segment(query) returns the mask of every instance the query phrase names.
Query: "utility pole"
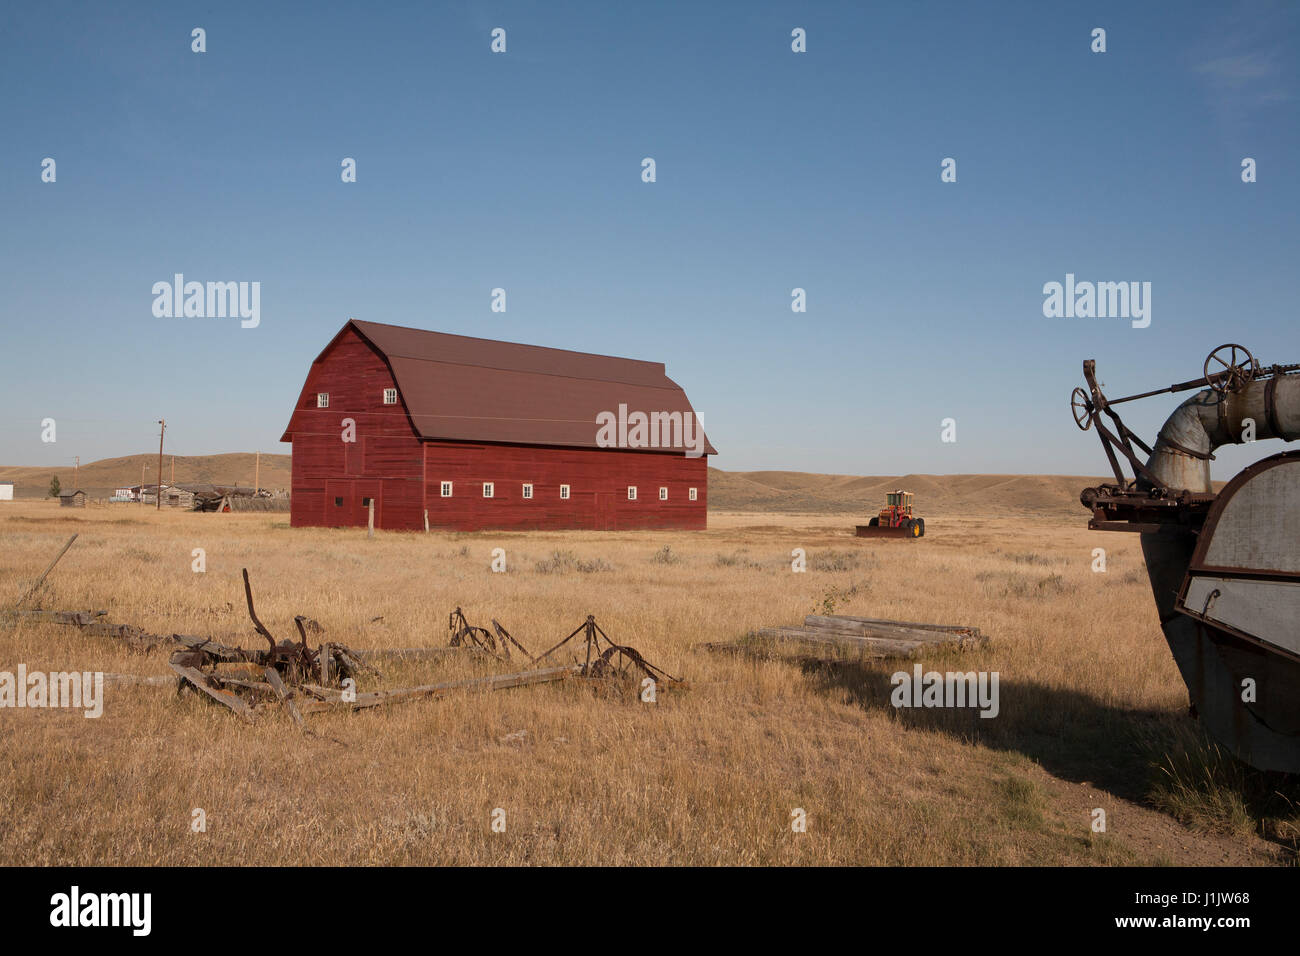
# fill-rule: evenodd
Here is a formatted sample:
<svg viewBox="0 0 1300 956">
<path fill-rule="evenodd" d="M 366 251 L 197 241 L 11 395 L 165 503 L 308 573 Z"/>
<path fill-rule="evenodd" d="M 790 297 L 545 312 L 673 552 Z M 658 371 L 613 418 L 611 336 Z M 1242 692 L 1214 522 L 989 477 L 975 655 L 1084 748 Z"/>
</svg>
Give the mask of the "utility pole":
<svg viewBox="0 0 1300 956">
<path fill-rule="evenodd" d="M 255 497 L 260 491 L 260 451 L 255 453 Z"/>
<path fill-rule="evenodd" d="M 139 501 L 142 507 L 144 500 L 144 481 L 145 477 L 146 463 L 142 461 L 141 481 L 139 488 Z"/>
<path fill-rule="evenodd" d="M 161 419 L 157 422 L 161 425 L 160 432 L 160 439 L 158 463 L 158 483 L 156 499 L 156 510 L 160 511 L 161 507 L 161 474 L 163 454 L 163 439 L 165 432 L 165 420 Z"/>
<path fill-rule="evenodd" d="M 79 456 L 74 456 L 74 485 L 72 490 L 79 490 Z"/>
<path fill-rule="evenodd" d="M 173 455 L 171 459 L 171 474 L 170 483 L 173 488 L 175 485 L 174 479 L 175 463 L 175 456 Z"/>
</svg>

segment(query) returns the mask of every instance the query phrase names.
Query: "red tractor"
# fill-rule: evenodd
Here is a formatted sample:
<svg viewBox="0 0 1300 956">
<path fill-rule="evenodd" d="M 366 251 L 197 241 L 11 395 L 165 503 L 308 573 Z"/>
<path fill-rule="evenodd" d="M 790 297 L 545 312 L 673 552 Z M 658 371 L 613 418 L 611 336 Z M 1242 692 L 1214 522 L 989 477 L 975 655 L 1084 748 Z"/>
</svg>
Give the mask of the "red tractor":
<svg viewBox="0 0 1300 956">
<path fill-rule="evenodd" d="M 925 534 L 925 523 L 923 518 L 913 517 L 913 493 L 900 490 L 886 495 L 886 505 L 876 517 L 871 518 L 868 524 L 856 526 L 856 537 L 895 537 L 918 538 Z"/>
</svg>

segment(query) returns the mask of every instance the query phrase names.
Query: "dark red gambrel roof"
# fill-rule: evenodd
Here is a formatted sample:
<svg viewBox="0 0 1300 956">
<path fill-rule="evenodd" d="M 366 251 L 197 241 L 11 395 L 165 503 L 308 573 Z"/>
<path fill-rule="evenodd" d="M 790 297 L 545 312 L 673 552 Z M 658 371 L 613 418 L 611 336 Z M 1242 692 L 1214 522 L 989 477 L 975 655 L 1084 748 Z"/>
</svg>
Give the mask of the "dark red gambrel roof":
<svg viewBox="0 0 1300 956">
<path fill-rule="evenodd" d="M 597 448 L 597 413 L 608 411 L 617 414 L 621 403 L 631 412 L 695 413 L 683 389 L 666 376 L 664 364 L 471 337 L 351 319 L 315 361 L 322 361 L 336 340 L 351 327 L 386 360 L 417 435 L 428 439 Z M 705 437 L 704 453 L 717 454 Z M 292 420 L 282 440 L 291 441 Z"/>
</svg>

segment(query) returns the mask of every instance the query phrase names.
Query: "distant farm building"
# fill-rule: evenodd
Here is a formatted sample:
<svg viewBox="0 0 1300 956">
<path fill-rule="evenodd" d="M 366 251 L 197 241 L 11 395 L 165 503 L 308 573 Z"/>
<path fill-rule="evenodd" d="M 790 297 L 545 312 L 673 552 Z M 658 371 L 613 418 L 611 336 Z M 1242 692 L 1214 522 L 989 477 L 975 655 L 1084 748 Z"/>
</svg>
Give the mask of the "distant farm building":
<svg viewBox="0 0 1300 956">
<path fill-rule="evenodd" d="M 14 487 L 13 483 L 5 482 L 0 482 L 0 501 L 6 501 L 13 500 L 14 494 Z"/>
<path fill-rule="evenodd" d="M 706 528 L 708 454 L 714 454 L 682 389 L 666 376 L 664 364 L 496 341 L 352 320 L 345 325 L 313 363 L 282 440 L 292 443 L 291 526 L 364 526 L 373 500 L 376 526 L 385 529 L 542 529 Z M 598 427 L 599 417 L 621 414 L 617 443 Z M 654 416 L 654 428 L 637 427 L 636 415 Z"/>
<path fill-rule="evenodd" d="M 86 496 L 85 492 L 78 490 L 73 491 L 64 491 L 59 494 L 60 507 L 75 507 L 82 508 L 86 507 Z"/>
</svg>

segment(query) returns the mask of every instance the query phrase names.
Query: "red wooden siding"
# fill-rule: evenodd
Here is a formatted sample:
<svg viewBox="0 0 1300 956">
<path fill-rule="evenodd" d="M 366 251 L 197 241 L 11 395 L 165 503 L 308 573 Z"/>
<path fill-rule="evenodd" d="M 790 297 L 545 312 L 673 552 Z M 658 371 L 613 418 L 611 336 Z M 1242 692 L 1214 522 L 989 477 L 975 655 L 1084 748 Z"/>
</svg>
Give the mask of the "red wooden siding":
<svg viewBox="0 0 1300 956">
<path fill-rule="evenodd" d="M 707 458 L 614 449 L 577 449 L 440 442 L 425 443 L 426 499 L 431 527 L 459 530 L 494 529 L 588 529 L 603 530 L 651 528 L 705 529 L 707 521 Z M 453 482 L 453 498 L 444 498 L 440 495 L 442 481 Z M 494 483 L 494 498 L 483 498 L 483 482 Z M 533 483 L 533 499 L 522 498 L 522 484 Z M 628 501 L 627 486 L 637 485 L 637 501 Z M 570 485 L 570 499 L 560 499 L 560 484 Z M 668 501 L 659 500 L 659 487 L 668 487 Z M 689 502 L 688 489 L 695 486 L 699 499 Z"/>
<path fill-rule="evenodd" d="M 384 358 L 349 327 L 311 369 L 291 421 L 292 457 L 291 526 L 359 526 L 368 523 L 367 497 L 376 499 L 376 526 L 384 528 L 423 528 L 421 443 L 414 433 L 402 404 L 383 405 L 383 389 L 396 387 Z M 355 442 L 344 442 L 344 418 L 355 421 Z M 317 393 L 329 392 L 329 409 L 317 409 Z"/>
<path fill-rule="evenodd" d="M 376 527 L 394 530 L 423 530 L 426 508 L 430 528 L 462 530 L 705 528 L 707 523 L 707 457 L 689 458 L 678 452 L 563 447 L 554 445 L 472 442 L 422 438 L 412 425 L 403 394 L 396 405 L 383 405 L 384 389 L 398 387 L 386 356 L 350 323 L 313 363 L 283 439 L 292 442 L 291 526 L 364 526 L 369 518 L 365 499 L 374 499 Z M 344 418 L 355 422 L 355 442 L 344 442 Z M 329 408 L 317 409 L 318 392 L 329 393 Z M 441 482 L 453 482 L 453 497 L 441 497 Z M 483 498 L 483 482 L 494 483 L 494 498 Z M 533 499 L 522 498 L 522 484 L 533 484 Z M 560 484 L 570 485 L 570 499 L 559 498 Z M 637 500 L 627 500 L 627 486 L 637 486 Z M 659 500 L 660 487 L 668 488 L 668 500 Z M 697 489 L 697 500 L 689 501 L 689 488 Z"/>
</svg>

